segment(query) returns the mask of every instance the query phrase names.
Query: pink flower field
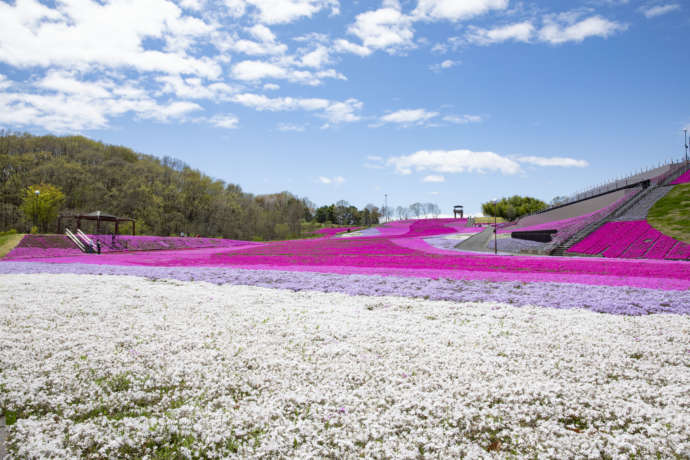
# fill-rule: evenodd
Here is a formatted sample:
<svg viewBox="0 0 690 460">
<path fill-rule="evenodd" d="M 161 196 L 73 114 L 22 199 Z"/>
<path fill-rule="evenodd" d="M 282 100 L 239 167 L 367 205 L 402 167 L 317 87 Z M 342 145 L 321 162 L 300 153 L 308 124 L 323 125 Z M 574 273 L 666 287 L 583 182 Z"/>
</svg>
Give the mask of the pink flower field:
<svg viewBox="0 0 690 460">
<path fill-rule="evenodd" d="M 686 171 L 686 172 L 671 183 L 673 185 L 688 183 L 690 182 L 690 170 Z"/>
<path fill-rule="evenodd" d="M 600 255 L 606 258 L 617 258 L 665 260 L 690 260 L 690 245 L 667 236 L 652 227 L 645 221 L 624 221 L 620 222 L 609 222 L 569 249 L 569 252 L 590 255 Z"/>
<path fill-rule="evenodd" d="M 637 261 L 609 259 L 540 257 L 532 256 L 498 256 L 435 248 L 424 241 L 424 237 L 456 233 L 458 229 L 449 225 L 453 219 L 430 219 L 416 221 L 396 222 L 378 228 L 382 235 L 347 238 L 330 237 L 313 239 L 257 243 L 226 240 L 226 244 L 220 247 L 197 249 L 150 251 L 114 252 L 99 255 L 84 254 L 56 257 L 36 257 L 30 260 L 38 262 L 95 264 L 123 266 L 174 267 L 222 267 L 246 269 L 414 277 L 440 279 L 539 282 L 558 282 L 616 286 L 630 286 L 659 289 L 690 289 L 690 263 L 665 260 L 643 260 Z M 634 251 L 646 250 L 642 242 Z M 670 253 L 686 254 L 673 248 Z M 6 259 L 21 259 L 10 254 Z"/>
</svg>

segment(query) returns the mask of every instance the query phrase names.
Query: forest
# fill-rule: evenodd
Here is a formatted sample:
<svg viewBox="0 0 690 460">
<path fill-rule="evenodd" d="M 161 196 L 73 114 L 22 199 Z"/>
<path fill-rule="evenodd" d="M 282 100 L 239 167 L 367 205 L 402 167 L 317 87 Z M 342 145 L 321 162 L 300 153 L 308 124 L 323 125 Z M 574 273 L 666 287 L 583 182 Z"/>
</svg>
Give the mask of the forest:
<svg viewBox="0 0 690 460">
<path fill-rule="evenodd" d="M 344 201 L 331 205 L 325 219 L 320 215 L 317 223 L 315 206 L 308 198 L 300 198 L 286 191 L 263 195 L 245 193 L 239 185 L 212 178 L 174 158 L 145 155 L 123 146 L 109 145 L 80 136 L 38 136 L 0 131 L 0 232 L 12 230 L 26 232 L 32 229 L 43 233 L 56 232 L 56 215 L 87 213 L 98 210 L 109 214 L 136 219 L 136 234 L 174 235 L 184 234 L 247 240 L 268 240 L 303 237 L 304 231 L 330 223 L 341 225 L 369 225 L 378 223 L 380 209 L 369 204 L 361 210 Z M 129 224 L 122 224 L 120 233 L 129 233 Z"/>
</svg>

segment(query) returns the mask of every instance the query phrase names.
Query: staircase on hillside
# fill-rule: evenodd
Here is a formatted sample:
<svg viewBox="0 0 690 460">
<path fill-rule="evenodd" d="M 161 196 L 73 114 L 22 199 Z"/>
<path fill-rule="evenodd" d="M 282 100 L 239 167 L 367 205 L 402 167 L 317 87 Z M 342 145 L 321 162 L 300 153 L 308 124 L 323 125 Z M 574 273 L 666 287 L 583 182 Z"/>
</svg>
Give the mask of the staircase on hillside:
<svg viewBox="0 0 690 460">
<path fill-rule="evenodd" d="M 657 185 L 651 186 L 637 194 L 629 201 L 622 206 L 603 218 L 581 229 L 569 238 L 558 245 L 550 252 L 550 255 L 559 256 L 565 256 L 569 255 L 567 250 L 608 222 L 615 221 L 646 220 L 648 212 L 655 203 L 669 192 L 672 187 L 669 184 L 685 172 L 685 166 L 681 164 L 676 170 L 669 174 Z"/>
<path fill-rule="evenodd" d="M 634 200 L 626 206 L 613 213 L 609 221 L 622 221 L 645 220 L 651 207 L 659 200 L 665 196 L 674 186 L 659 186 L 651 189 L 638 200 Z"/>
</svg>

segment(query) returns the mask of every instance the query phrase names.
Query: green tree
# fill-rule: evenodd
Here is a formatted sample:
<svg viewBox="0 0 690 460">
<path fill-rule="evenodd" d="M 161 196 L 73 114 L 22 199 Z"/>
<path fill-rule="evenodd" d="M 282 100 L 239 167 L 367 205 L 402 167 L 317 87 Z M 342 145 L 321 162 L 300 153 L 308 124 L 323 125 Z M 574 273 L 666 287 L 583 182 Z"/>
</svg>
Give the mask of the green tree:
<svg viewBox="0 0 690 460">
<path fill-rule="evenodd" d="M 510 221 L 514 220 L 525 215 L 540 211 L 547 207 L 546 203 L 536 198 L 513 195 L 515 196 L 502 198 L 495 203 L 490 201 L 482 204 L 482 211 L 485 216 L 500 217 Z"/>
<path fill-rule="evenodd" d="M 49 225 L 55 222 L 59 211 L 65 200 L 65 196 L 59 188 L 49 184 L 42 184 L 30 185 L 25 191 L 21 205 L 21 209 L 25 216 L 30 219 L 33 225 L 38 227 L 41 232 L 46 232 Z"/>
</svg>

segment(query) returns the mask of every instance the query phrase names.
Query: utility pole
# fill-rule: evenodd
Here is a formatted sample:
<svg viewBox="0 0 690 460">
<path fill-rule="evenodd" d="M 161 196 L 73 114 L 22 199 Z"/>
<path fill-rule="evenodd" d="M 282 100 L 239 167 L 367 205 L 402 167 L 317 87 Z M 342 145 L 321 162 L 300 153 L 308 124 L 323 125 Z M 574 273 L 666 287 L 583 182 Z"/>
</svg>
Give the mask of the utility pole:
<svg viewBox="0 0 690 460">
<path fill-rule="evenodd" d="M 688 131 L 689 130 L 685 129 L 683 131 L 685 134 L 685 169 L 687 172 L 688 168 Z"/>
<path fill-rule="evenodd" d="M 494 203 L 494 245 L 495 255 L 497 255 L 497 201 L 495 198 Z"/>
<path fill-rule="evenodd" d="M 34 195 L 35 199 L 34 200 L 34 227 L 38 227 L 38 220 L 39 222 L 38 215 L 38 202 L 40 191 L 41 190 L 35 190 Z"/>
<path fill-rule="evenodd" d="M 388 221 L 388 213 L 387 198 L 387 194 L 384 194 L 385 199 L 384 210 L 384 216 L 386 220 L 387 223 Z"/>
</svg>

